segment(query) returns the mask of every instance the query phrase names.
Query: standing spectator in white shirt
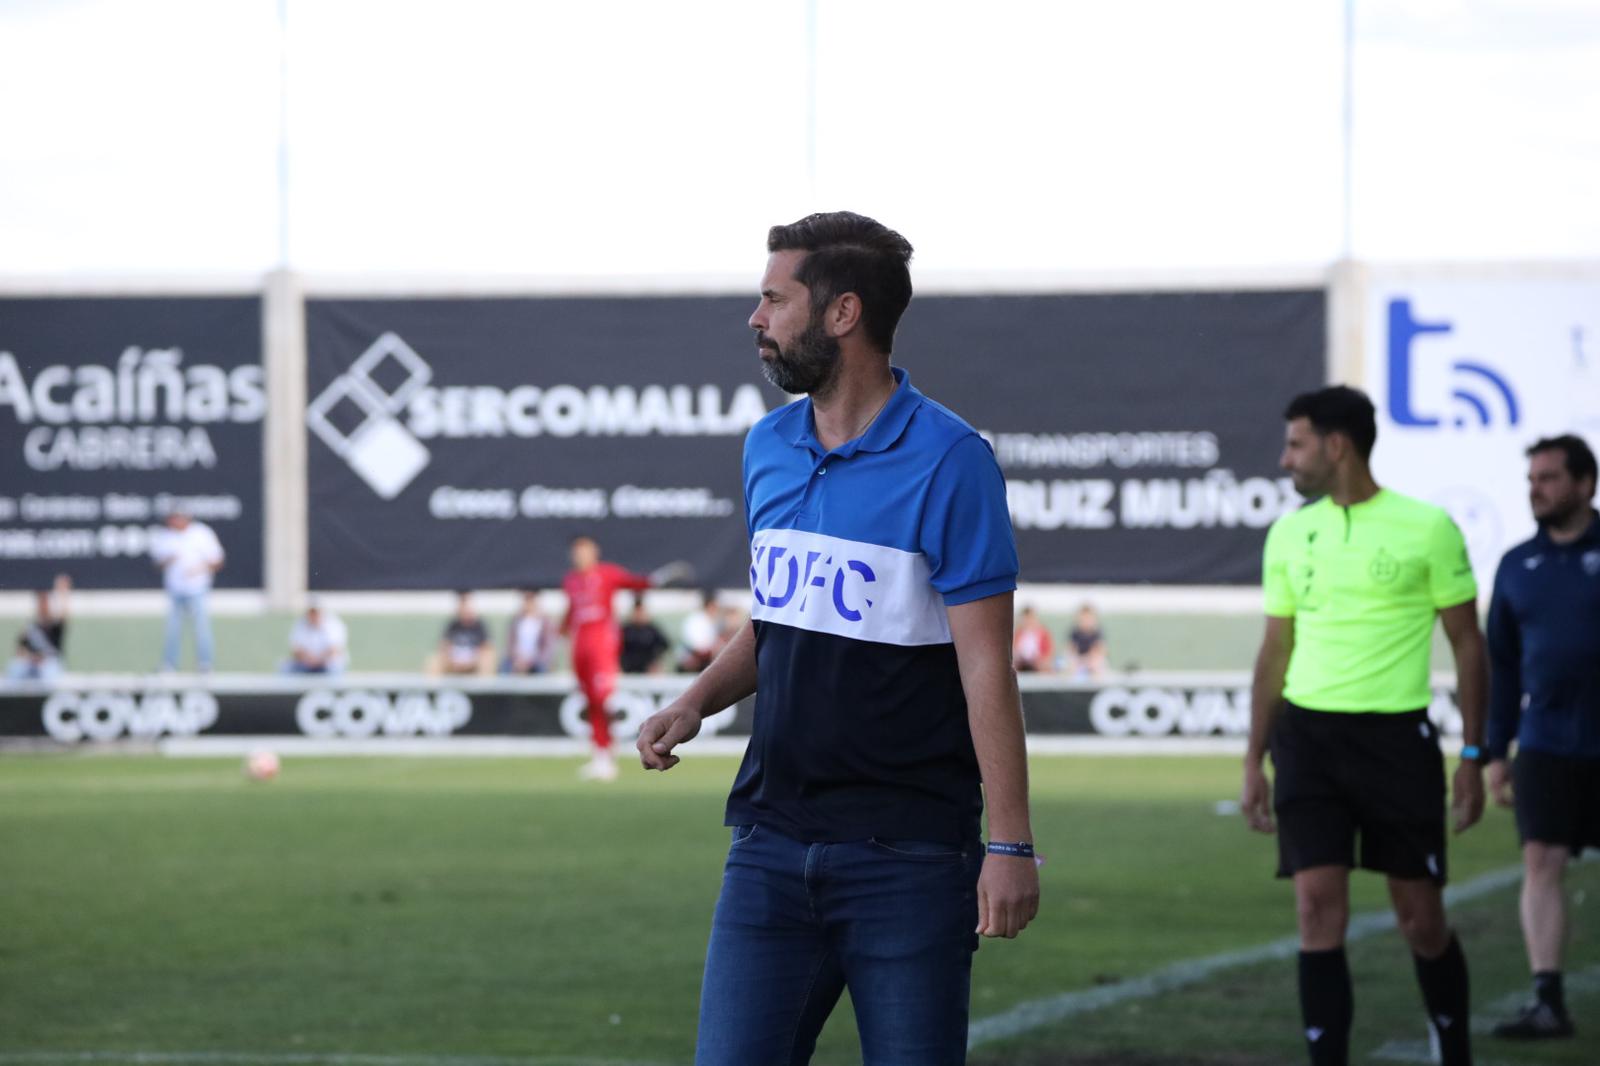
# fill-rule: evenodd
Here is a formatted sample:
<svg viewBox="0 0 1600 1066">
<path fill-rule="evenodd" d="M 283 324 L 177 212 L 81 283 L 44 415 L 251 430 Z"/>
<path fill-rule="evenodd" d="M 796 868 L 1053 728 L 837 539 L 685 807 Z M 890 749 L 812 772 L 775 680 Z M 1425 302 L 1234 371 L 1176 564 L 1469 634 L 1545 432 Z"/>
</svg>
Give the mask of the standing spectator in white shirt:
<svg viewBox="0 0 1600 1066">
<path fill-rule="evenodd" d="M 347 629 L 340 619 L 313 600 L 302 617 L 295 622 L 290 634 L 290 659 L 286 665 L 286 672 L 300 674 L 325 674 L 334 675 L 342 673 L 348 664 Z"/>
<path fill-rule="evenodd" d="M 184 618 L 186 614 L 193 626 L 197 669 L 203 673 L 209 672 L 213 663 L 214 650 L 207 603 L 215 573 L 223 567 L 225 556 L 219 541 L 209 526 L 180 511 L 175 511 L 168 516 L 165 529 L 153 540 L 152 553 L 155 563 L 163 571 L 165 588 L 170 600 L 162 665 L 164 672 L 175 672 L 180 657 Z"/>
<path fill-rule="evenodd" d="M 510 622 L 507 634 L 507 655 L 502 672 L 514 675 L 540 674 L 548 670 L 553 646 L 551 622 L 540 611 L 538 589 L 524 589 L 520 611 Z"/>
<path fill-rule="evenodd" d="M 697 673 L 704 670 L 715 657 L 719 649 L 719 618 L 716 603 L 715 590 L 707 589 L 702 592 L 702 606 L 684 617 L 680 634 L 683 647 L 679 657 L 678 671 L 685 673 Z"/>
</svg>

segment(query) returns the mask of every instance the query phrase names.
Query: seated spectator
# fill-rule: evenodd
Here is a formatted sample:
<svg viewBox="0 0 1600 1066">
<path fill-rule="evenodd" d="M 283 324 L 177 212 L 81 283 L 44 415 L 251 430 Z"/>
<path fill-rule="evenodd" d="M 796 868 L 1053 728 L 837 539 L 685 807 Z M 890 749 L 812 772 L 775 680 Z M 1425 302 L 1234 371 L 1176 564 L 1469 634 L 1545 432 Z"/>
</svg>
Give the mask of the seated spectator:
<svg viewBox="0 0 1600 1066">
<path fill-rule="evenodd" d="M 451 675 L 487 675 L 493 673 L 495 661 L 494 649 L 485 624 L 476 612 L 471 592 L 463 590 L 457 594 L 457 609 L 444 631 L 438 648 L 430 662 L 430 672 Z"/>
<path fill-rule="evenodd" d="M 1085 603 L 1078 611 L 1072 627 L 1068 633 L 1068 670 L 1076 678 L 1101 678 L 1106 672 L 1107 653 L 1104 636 L 1096 610 L 1092 605 Z"/>
<path fill-rule="evenodd" d="M 290 634 L 290 658 L 285 667 L 287 672 L 297 674 L 341 674 L 348 664 L 347 633 L 345 625 L 337 616 L 323 608 L 318 601 L 314 600 L 309 603 L 304 615 L 295 622 Z"/>
<path fill-rule="evenodd" d="M 681 648 L 678 661 L 678 671 L 685 673 L 698 673 L 708 667 L 719 649 L 719 633 L 721 622 L 716 604 L 716 592 L 706 588 L 702 593 L 702 605 L 684 618 L 680 632 Z"/>
<path fill-rule="evenodd" d="M 56 578 L 53 590 L 36 591 L 35 615 L 18 637 L 15 654 L 7 666 L 6 677 L 14 681 L 54 681 L 64 671 L 64 646 L 71 581 L 64 573 Z"/>
<path fill-rule="evenodd" d="M 1014 635 L 1013 656 L 1015 669 L 1020 672 L 1049 672 L 1052 667 L 1053 642 L 1048 630 L 1039 619 L 1033 607 L 1027 606 L 1022 609 Z"/>
<path fill-rule="evenodd" d="M 658 672 L 661 655 L 671 647 L 665 636 L 653 622 L 646 609 L 642 595 L 635 595 L 631 611 L 622 627 L 622 646 L 620 660 L 622 672 L 636 674 Z"/>
<path fill-rule="evenodd" d="M 519 613 L 511 619 L 507 632 L 507 653 L 502 672 L 515 675 L 541 674 L 549 669 L 553 648 L 553 628 L 551 622 L 541 612 L 539 606 L 539 590 L 526 588 L 522 594 L 522 603 Z"/>
</svg>

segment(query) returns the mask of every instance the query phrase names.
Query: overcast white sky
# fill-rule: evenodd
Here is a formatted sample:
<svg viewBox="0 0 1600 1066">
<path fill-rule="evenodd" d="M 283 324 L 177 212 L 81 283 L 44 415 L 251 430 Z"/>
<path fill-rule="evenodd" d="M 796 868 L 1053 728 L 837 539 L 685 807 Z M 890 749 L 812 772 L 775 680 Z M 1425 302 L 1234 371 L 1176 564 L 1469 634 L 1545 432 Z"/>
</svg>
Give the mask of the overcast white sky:
<svg viewBox="0 0 1600 1066">
<path fill-rule="evenodd" d="M 815 210 L 849 206 L 905 231 L 927 272 L 1075 271 L 1312 265 L 1338 257 L 1341 245 L 1342 0 L 1143 0 L 1061 3 L 816 0 L 815 96 L 809 93 L 807 0 L 539 3 L 289 0 L 290 263 L 312 273 L 747 274 L 758 268 L 766 226 Z M 0 274 L 258 272 L 278 261 L 278 0 L 0 0 Z M 1354 252 L 1368 260 L 1600 258 L 1600 4 L 1592 0 L 1356 0 Z M 815 113 L 814 167 L 808 164 L 807 113 Z"/>
</svg>

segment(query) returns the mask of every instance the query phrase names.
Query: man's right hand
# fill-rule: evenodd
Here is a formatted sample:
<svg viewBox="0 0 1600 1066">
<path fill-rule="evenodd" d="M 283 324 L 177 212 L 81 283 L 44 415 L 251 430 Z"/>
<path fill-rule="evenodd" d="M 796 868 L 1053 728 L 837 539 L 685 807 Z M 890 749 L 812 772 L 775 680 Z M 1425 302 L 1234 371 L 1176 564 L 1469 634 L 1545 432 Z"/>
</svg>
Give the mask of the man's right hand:
<svg viewBox="0 0 1600 1066">
<path fill-rule="evenodd" d="M 1491 760 L 1488 766 L 1488 783 L 1489 789 L 1497 805 L 1506 808 L 1512 807 L 1514 803 L 1510 766 L 1506 759 Z"/>
<path fill-rule="evenodd" d="M 678 764 L 680 758 L 671 752 L 678 745 L 695 737 L 701 729 L 702 718 L 699 713 L 680 699 L 649 718 L 641 726 L 636 746 L 644 768 L 665 771 Z"/>
<path fill-rule="evenodd" d="M 1245 768 L 1240 801 L 1241 812 L 1252 830 L 1269 834 L 1275 832 L 1275 823 L 1272 811 L 1272 788 L 1259 762 L 1247 761 Z"/>
</svg>

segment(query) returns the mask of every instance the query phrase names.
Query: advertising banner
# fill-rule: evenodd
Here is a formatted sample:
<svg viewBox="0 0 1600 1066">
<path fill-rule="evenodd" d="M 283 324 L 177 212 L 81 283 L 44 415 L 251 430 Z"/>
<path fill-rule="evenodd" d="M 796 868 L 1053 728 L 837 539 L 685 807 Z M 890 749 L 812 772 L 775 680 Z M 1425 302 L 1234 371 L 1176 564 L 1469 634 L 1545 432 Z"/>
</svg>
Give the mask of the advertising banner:
<svg viewBox="0 0 1600 1066">
<path fill-rule="evenodd" d="M 1302 502 L 1277 466 L 1283 439 L 1282 410 L 1294 394 L 1322 385 L 1325 375 L 1325 294 L 1320 290 L 917 298 L 902 324 L 895 352 L 920 389 L 954 409 L 990 438 L 1005 475 L 1024 581 L 1077 583 L 1252 584 L 1260 580 L 1260 554 L 1270 522 Z"/>
<path fill-rule="evenodd" d="M 1378 439 L 1372 464 L 1380 484 L 1445 506 L 1463 531 L 1483 598 L 1487 598 L 1501 554 L 1535 532 L 1527 496 L 1527 446 L 1540 437 L 1574 432 L 1600 448 L 1600 278 L 1434 276 L 1376 271 L 1367 292 L 1365 382 L 1378 411 Z"/>
<path fill-rule="evenodd" d="M 610 560 L 640 571 L 682 558 L 705 580 L 725 586 L 743 584 L 748 561 L 740 469 L 744 432 L 786 397 L 763 382 L 748 320 L 755 301 L 745 297 L 655 298 L 584 297 L 307 301 L 310 585 L 314 590 L 548 586 L 560 583 L 571 537 L 593 534 Z"/>
<path fill-rule="evenodd" d="M 151 541 L 169 511 L 182 510 L 213 527 L 227 555 L 216 585 L 230 589 L 262 586 L 263 422 L 266 412 L 259 297 L 43 297 L 0 300 L 0 588 L 44 588 L 63 572 L 85 589 L 132 589 L 161 587 L 150 557 Z"/>
<path fill-rule="evenodd" d="M 51 691 L 0 692 L 0 738 L 50 738 L 63 744 L 201 736 L 300 736 L 323 740 L 493 736 L 589 739 L 584 699 L 569 678 L 454 683 L 355 677 L 347 679 L 237 680 L 187 688 L 159 681 L 144 685 L 65 683 Z M 1249 677 L 1235 677 L 1118 679 L 1099 684 L 1024 679 L 1023 704 L 1030 736 L 1101 736 L 1117 738 L 1246 737 L 1249 730 Z M 610 703 L 614 733 L 625 750 L 644 720 L 679 696 L 692 678 L 667 676 L 625 678 Z M 753 699 L 706 719 L 700 737 L 748 738 L 753 720 Z M 1460 735 L 1460 721 L 1451 685 L 1437 678 L 1430 715 L 1445 735 Z"/>
<path fill-rule="evenodd" d="M 641 571 L 680 557 L 694 564 L 703 582 L 729 588 L 746 584 L 749 557 L 739 467 L 748 427 L 787 398 L 763 382 L 748 322 L 754 298 L 736 297 L 316 300 L 307 304 L 310 584 L 315 590 L 551 586 L 564 572 L 569 538 L 591 532 L 611 559 Z M 989 438 L 1003 467 L 1027 582 L 1254 583 L 1266 526 L 1300 501 L 1276 468 L 1287 398 L 1322 381 L 1325 296 L 1316 290 L 1155 294 L 918 297 L 901 325 L 894 357 L 923 392 L 951 407 Z"/>
</svg>

